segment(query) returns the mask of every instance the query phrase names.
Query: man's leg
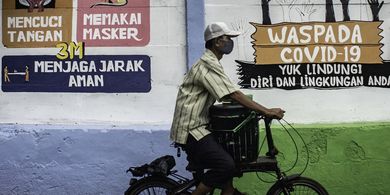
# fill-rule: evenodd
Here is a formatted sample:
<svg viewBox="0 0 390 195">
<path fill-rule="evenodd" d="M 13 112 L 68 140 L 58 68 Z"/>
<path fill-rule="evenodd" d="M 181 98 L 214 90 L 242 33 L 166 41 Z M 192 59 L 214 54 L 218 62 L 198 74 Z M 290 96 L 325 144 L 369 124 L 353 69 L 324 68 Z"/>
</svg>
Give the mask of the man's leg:
<svg viewBox="0 0 390 195">
<path fill-rule="evenodd" d="M 225 189 L 223 190 L 228 194 L 232 194 L 232 180 L 235 168 L 235 164 L 231 156 L 217 143 L 212 135 L 208 135 L 201 139 L 202 140 L 197 141 L 190 135 L 186 147 L 186 151 L 189 159 L 196 159 L 196 163 L 200 165 L 202 168 L 209 169 L 203 176 L 199 185 L 193 194 L 205 194 L 215 188 Z"/>
<path fill-rule="evenodd" d="M 221 195 L 247 195 L 246 193 L 242 193 L 236 189 L 234 188 L 233 184 L 233 180 L 234 179 L 230 180 L 222 190 L 221 193 Z"/>
<path fill-rule="evenodd" d="M 207 186 L 202 183 L 200 183 L 197 187 L 195 191 L 191 194 L 194 195 L 205 195 L 210 192 L 213 188 Z M 235 188 L 233 187 L 233 183 L 231 179 L 230 183 L 229 181 L 226 186 L 222 189 L 221 194 L 222 195 L 235 195 Z"/>
<path fill-rule="evenodd" d="M 211 187 L 206 186 L 206 185 L 201 182 L 196 188 L 194 192 L 193 191 L 192 195 L 205 195 L 210 192 L 213 188 Z"/>
<path fill-rule="evenodd" d="M 224 187 L 221 192 L 221 195 L 233 195 L 234 193 L 233 180 L 230 180 Z"/>
</svg>

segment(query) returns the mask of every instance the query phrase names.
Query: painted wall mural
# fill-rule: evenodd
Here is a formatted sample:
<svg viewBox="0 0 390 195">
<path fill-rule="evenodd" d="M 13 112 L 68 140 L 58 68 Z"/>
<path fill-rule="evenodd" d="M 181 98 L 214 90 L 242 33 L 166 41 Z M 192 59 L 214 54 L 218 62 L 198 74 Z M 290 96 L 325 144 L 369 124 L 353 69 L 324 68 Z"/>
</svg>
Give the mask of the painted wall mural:
<svg viewBox="0 0 390 195">
<path fill-rule="evenodd" d="M 2 78 L 2 84 L 1 88 L 3 92 L 88 92 L 125 93 L 129 92 L 142 93 L 151 91 L 151 61 L 149 55 L 85 55 L 85 48 L 101 46 L 109 47 L 126 46 L 146 46 L 150 39 L 150 11 L 149 0 L 133 0 L 129 2 L 125 0 L 81 0 L 77 2 L 77 9 L 73 9 L 73 1 L 43 0 L 4 0 L 3 5 L 3 45 L 8 48 L 29 48 L 52 47 L 58 48 L 58 53 L 54 55 L 23 55 L 23 50 L 19 49 L 21 55 L 3 56 L 1 63 Z M 72 24 L 72 10 L 77 10 L 77 25 Z M 76 37 L 72 37 L 72 30 L 75 26 Z"/>
<path fill-rule="evenodd" d="M 331 88 L 335 89 L 349 87 L 367 86 L 372 87 L 390 87 L 390 61 L 382 59 L 382 32 L 379 14 L 384 2 L 379 2 L 375 0 L 368 0 L 372 14 L 372 21 L 363 21 L 351 20 L 349 13 L 349 0 L 341 0 L 342 6 L 343 21 L 336 21 L 332 0 L 326 0 L 325 22 L 310 21 L 310 17 L 317 9 L 309 0 L 303 4 L 295 5 L 296 0 L 277 1 L 282 4 L 284 21 L 291 21 L 290 14 L 294 8 L 304 22 L 300 23 L 285 22 L 276 24 L 272 24 L 269 11 L 269 0 L 262 0 L 262 9 L 263 19 L 262 24 L 250 23 L 256 30 L 252 35 L 252 46 L 254 50 L 254 62 L 250 62 L 237 60 L 239 68 L 240 84 L 241 88 L 256 89 L 274 88 L 289 89 L 318 88 Z"/>
<path fill-rule="evenodd" d="M 136 92 L 149 92 L 151 88 L 150 83 L 150 58 L 146 55 L 89 55 L 81 59 L 65 60 L 61 60 L 54 56 L 5 56 L 2 60 L 3 77 L 2 92 L 103 92 L 107 93 Z"/>
<path fill-rule="evenodd" d="M 149 0 L 132 0 L 130 3 L 126 0 L 112 0 L 108 1 L 94 0 L 83 0 L 78 2 L 78 10 L 77 19 L 78 23 L 77 40 L 84 42 L 89 46 L 144 46 L 148 44 L 150 37 L 150 17 Z"/>
<path fill-rule="evenodd" d="M 72 1 L 38 0 L 3 0 L 2 21 L 3 27 L 2 35 L 3 45 L 8 48 L 26 48 L 49 47 L 55 47 L 56 44 L 60 42 L 70 42 L 72 34 L 72 8 Z"/>
</svg>

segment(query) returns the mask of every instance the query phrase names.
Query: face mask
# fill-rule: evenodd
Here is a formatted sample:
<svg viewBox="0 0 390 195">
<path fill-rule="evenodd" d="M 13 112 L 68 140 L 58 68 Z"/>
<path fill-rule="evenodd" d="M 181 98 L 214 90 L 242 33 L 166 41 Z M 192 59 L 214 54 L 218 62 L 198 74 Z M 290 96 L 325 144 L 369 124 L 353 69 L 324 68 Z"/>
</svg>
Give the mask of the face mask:
<svg viewBox="0 0 390 195">
<path fill-rule="evenodd" d="M 224 47 L 220 48 L 220 51 L 224 54 L 230 54 L 232 52 L 234 45 L 234 44 L 233 40 L 232 40 L 228 39 L 230 40 L 225 41 Z"/>
</svg>

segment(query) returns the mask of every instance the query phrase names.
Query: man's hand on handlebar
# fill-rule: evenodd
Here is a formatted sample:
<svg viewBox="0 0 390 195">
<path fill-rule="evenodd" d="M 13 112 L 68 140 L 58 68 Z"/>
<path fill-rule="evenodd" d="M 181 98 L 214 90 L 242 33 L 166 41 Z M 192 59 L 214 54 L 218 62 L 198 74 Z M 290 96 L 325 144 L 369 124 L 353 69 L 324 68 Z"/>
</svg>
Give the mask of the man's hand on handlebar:
<svg viewBox="0 0 390 195">
<path fill-rule="evenodd" d="M 278 119 L 279 120 L 283 118 L 284 116 L 285 111 L 283 109 L 279 108 L 271 108 L 267 110 L 264 114 L 266 117 L 274 119 Z"/>
<path fill-rule="evenodd" d="M 250 109 L 262 114 L 266 117 L 274 119 L 282 119 L 284 116 L 285 111 L 280 108 L 271 108 L 269 109 L 254 101 L 250 99 L 246 96 L 240 91 L 235 91 L 229 95 L 230 98 L 238 102 L 242 105 Z"/>
</svg>

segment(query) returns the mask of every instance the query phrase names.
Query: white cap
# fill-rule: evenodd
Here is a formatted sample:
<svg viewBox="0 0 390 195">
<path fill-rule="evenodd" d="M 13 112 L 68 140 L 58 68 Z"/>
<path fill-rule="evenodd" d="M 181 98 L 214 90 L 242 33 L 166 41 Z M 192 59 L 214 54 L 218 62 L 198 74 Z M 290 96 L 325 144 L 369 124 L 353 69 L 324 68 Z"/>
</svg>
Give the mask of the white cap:
<svg viewBox="0 0 390 195">
<path fill-rule="evenodd" d="M 207 26 L 204 33 L 204 40 L 207 41 L 219 37 L 223 35 L 232 36 L 230 37 L 235 37 L 241 34 L 239 31 L 234 31 L 228 28 L 228 26 L 223 22 L 214 22 L 216 23 L 212 23 Z"/>
</svg>

